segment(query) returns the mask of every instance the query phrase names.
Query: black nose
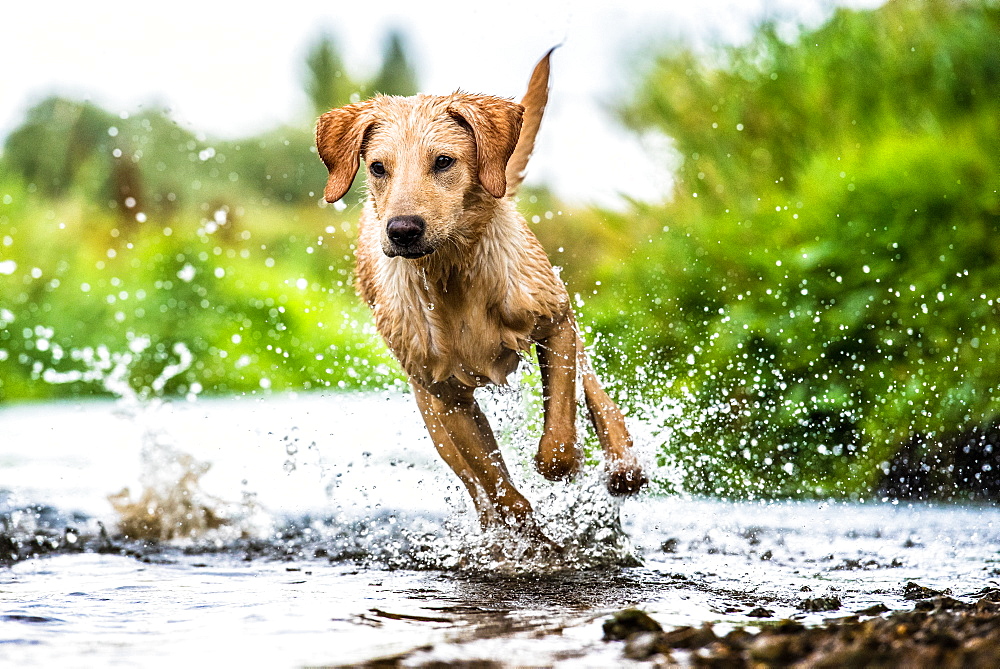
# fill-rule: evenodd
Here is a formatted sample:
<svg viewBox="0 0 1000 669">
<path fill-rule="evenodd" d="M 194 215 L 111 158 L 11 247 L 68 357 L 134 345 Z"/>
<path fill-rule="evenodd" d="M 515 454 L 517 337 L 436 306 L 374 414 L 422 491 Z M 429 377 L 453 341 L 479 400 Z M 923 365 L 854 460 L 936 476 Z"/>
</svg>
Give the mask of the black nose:
<svg viewBox="0 0 1000 669">
<path fill-rule="evenodd" d="M 388 236 L 391 241 L 400 246 L 407 246 L 415 242 L 423 235 L 426 225 L 425 221 L 420 215 L 402 215 L 400 216 L 395 216 L 389 219 L 386 230 Z"/>
</svg>

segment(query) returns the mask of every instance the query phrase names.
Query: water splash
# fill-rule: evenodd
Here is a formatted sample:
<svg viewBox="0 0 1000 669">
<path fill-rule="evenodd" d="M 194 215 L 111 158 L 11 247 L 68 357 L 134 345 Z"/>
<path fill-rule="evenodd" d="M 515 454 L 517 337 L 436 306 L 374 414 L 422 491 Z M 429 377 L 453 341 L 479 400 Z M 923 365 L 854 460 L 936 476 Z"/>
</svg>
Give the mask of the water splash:
<svg viewBox="0 0 1000 669">
<path fill-rule="evenodd" d="M 600 458 L 593 454 L 595 446 L 592 436 L 587 450 L 592 454 L 585 470 L 573 482 L 557 484 L 545 480 L 534 470 L 533 457 L 543 423 L 538 401 L 540 380 L 534 365 L 524 364 L 510 386 L 481 391 L 479 395 L 509 462 L 515 485 L 534 500 L 539 529 L 554 545 L 549 546 L 504 527 L 480 532 L 471 509 L 447 525 L 444 537 L 422 537 L 423 541 L 410 543 L 421 548 L 411 556 L 413 561 L 430 568 L 513 575 L 552 573 L 568 570 L 632 566 L 640 564 L 620 523 L 621 500 L 611 497 L 607 491 Z M 581 399 L 578 428 L 581 438 L 589 434 Z M 642 460 L 652 460 L 643 453 Z"/>
<path fill-rule="evenodd" d="M 323 557 L 332 562 L 350 561 L 372 568 L 442 571 L 506 576 L 554 574 L 573 570 L 610 569 L 639 565 L 633 547 L 620 522 L 618 501 L 608 495 L 598 475 L 560 489 L 538 505 L 541 529 L 554 543 L 549 545 L 507 528 L 481 530 L 472 510 L 446 515 L 414 514 L 401 510 L 378 510 L 353 517 L 343 510 L 329 518 L 288 518 L 267 542 L 250 540 L 254 555 L 276 557 L 293 556 L 301 558 Z"/>
<path fill-rule="evenodd" d="M 146 432 L 141 455 L 142 472 L 141 477 L 142 491 L 135 500 L 127 487 L 107 498 L 118 515 L 118 531 L 124 538 L 163 542 L 179 540 L 192 541 L 208 537 L 218 544 L 250 533 L 249 521 L 257 510 L 251 495 L 246 497 L 242 504 L 231 503 L 206 493 L 200 485 L 200 479 L 212 466 L 178 449 L 163 439 L 163 435 Z"/>
<path fill-rule="evenodd" d="M 37 360 L 33 365 L 33 374 L 44 382 L 55 385 L 81 382 L 96 385 L 116 397 L 122 410 L 128 412 L 139 412 L 143 406 L 154 407 L 161 403 L 167 383 L 190 368 L 194 359 L 190 349 L 182 342 L 175 343 L 171 350 L 178 358 L 177 362 L 167 364 L 148 385 L 136 384 L 132 379 L 132 371 L 142 358 L 142 354 L 151 347 L 150 337 L 132 335 L 129 340 L 128 350 L 123 352 L 113 352 L 105 345 L 69 350 L 69 361 L 80 365 L 77 369 L 61 370 Z M 191 389 L 187 399 L 194 400 L 201 389 L 197 386 Z M 61 353 L 52 357 L 58 362 L 65 356 Z M 48 328 L 49 341 L 53 338 L 54 331 Z"/>
<path fill-rule="evenodd" d="M 533 456 L 541 426 L 537 371 L 529 366 L 512 388 L 483 396 L 517 484 L 535 503 L 540 530 L 553 541 L 554 549 L 507 531 L 480 531 L 473 511 L 460 491 L 457 508 L 447 517 L 402 513 L 405 503 L 391 499 L 387 505 L 367 500 L 363 490 L 354 490 L 343 499 L 329 497 L 329 509 L 310 515 L 281 519 L 266 512 L 247 491 L 238 502 L 208 493 L 201 482 L 212 465 L 186 452 L 166 414 L 168 385 L 192 366 L 193 355 L 182 342 L 172 346 L 173 355 L 154 376 L 148 373 L 150 338 L 133 335 L 125 352 L 115 352 L 103 347 L 70 352 L 57 371 L 54 364 L 37 369 L 39 377 L 50 383 L 92 382 L 117 397 L 116 415 L 140 427 L 140 486 L 122 489 L 108 498 L 118 516 L 116 537 L 162 544 L 184 545 L 186 551 L 243 550 L 262 557 L 325 557 L 333 561 L 349 560 L 380 567 L 510 574 L 551 573 L 573 569 L 614 568 L 638 563 L 619 520 L 620 502 L 606 493 L 599 454 L 591 456 L 584 475 L 571 484 L 552 484 L 534 472 Z M 321 432 L 308 436 L 294 425 L 279 446 L 283 456 L 274 475 L 293 475 L 317 465 L 322 470 L 317 485 L 335 489 L 339 472 L 350 470 L 351 462 L 324 463 Z M 358 476 L 354 486 L 383 477 L 382 464 L 395 465 L 395 456 L 387 464 L 380 461 L 370 475 Z M 589 434 L 584 411 L 580 411 L 580 435 Z M 372 466 L 366 450 L 355 467 Z M 653 443 L 644 435 L 637 441 L 645 452 Z M 187 400 L 195 401 L 200 390 L 193 384 Z M 589 452 L 600 453 L 591 434 Z M 650 471 L 653 465 L 651 453 L 643 453 Z M 77 369 L 65 370 L 67 362 L 76 362 Z M 147 376 L 135 373 L 141 363 Z"/>
<path fill-rule="evenodd" d="M 252 527 L 261 525 L 261 512 L 250 493 L 239 503 L 228 502 L 208 494 L 201 488 L 200 479 L 211 469 L 211 463 L 200 461 L 176 446 L 167 430 L 157 425 L 155 415 L 164 404 L 164 392 L 168 383 L 191 368 L 194 357 L 186 344 L 177 341 L 172 348 L 177 361 L 167 363 L 148 384 L 136 386 L 133 371 L 151 345 L 150 337 L 133 335 L 125 352 L 114 352 L 104 346 L 70 351 L 70 360 L 80 364 L 80 368 L 60 371 L 36 362 L 36 372 L 46 383 L 57 384 L 84 382 L 96 384 L 117 398 L 116 413 L 119 417 L 142 426 L 140 441 L 141 491 L 134 499 L 128 486 L 107 497 L 118 517 L 116 530 L 126 539 L 163 542 L 179 540 L 191 542 L 208 536 L 216 543 L 225 542 L 252 532 Z M 194 402 L 201 387 L 193 383 L 186 399 Z"/>
</svg>

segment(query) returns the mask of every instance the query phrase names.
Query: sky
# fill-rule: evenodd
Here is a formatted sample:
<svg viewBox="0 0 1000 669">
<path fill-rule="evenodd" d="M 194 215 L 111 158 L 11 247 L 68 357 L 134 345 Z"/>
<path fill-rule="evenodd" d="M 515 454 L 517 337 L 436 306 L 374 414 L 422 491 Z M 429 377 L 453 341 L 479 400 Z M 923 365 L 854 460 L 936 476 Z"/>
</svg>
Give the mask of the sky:
<svg viewBox="0 0 1000 669">
<path fill-rule="evenodd" d="M 53 93 L 96 102 L 115 112 L 131 113 L 143 105 L 166 106 L 180 123 L 209 137 L 230 138 L 249 135 L 281 124 L 314 124 L 303 89 L 303 62 L 308 45 L 326 30 L 336 36 L 350 72 L 370 72 L 377 67 L 387 30 L 399 28 L 407 38 L 423 93 L 447 93 L 457 89 L 520 98 L 535 62 L 553 45 L 562 45 L 553 56 L 550 101 L 528 173 L 528 183 L 547 183 L 569 201 L 613 206 L 625 197 L 654 201 L 669 195 L 673 157 L 666 137 L 638 137 L 620 127 L 611 110 L 624 99 L 656 42 L 681 37 L 703 45 L 714 39 L 735 44 L 748 38 L 753 24 L 765 16 L 816 26 L 838 5 L 872 7 L 882 0 L 679 0 L 599 2 L 584 0 L 506 0 L 502 3 L 380 0 L 376 2 L 293 0 L 261 4 L 184 0 L 162 3 L 109 0 L 74 1 L 54 0 L 44 3 L 12 3 L 0 13 L 6 29 L 0 44 L 0 138 L 17 126 L 30 106 Z"/>
</svg>

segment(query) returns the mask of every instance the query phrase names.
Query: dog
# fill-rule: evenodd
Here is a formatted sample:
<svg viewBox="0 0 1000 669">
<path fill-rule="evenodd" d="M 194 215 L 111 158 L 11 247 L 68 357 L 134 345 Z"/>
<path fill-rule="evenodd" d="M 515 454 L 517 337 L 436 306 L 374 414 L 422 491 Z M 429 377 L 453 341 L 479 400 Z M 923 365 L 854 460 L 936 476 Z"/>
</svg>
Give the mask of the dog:
<svg viewBox="0 0 1000 669">
<path fill-rule="evenodd" d="M 436 449 L 468 490 L 484 528 L 508 527 L 530 535 L 537 530 L 531 505 L 512 483 L 490 425 L 474 397 L 475 388 L 504 384 L 533 345 L 536 349 L 543 389 L 544 428 L 534 461 L 539 472 L 549 480 L 568 479 L 581 470 L 583 454 L 576 437 L 577 381 L 581 377 L 586 406 L 605 457 L 608 490 L 614 495 L 634 495 L 646 482 L 621 411 L 601 386 L 588 362 L 566 288 L 512 200 L 522 180 L 547 101 L 551 50 L 536 66 L 521 105 L 504 98 L 458 92 L 448 96 L 377 97 L 328 111 L 317 121 L 317 152 L 330 172 L 323 196 L 332 203 L 346 195 L 363 160 L 367 169 L 367 197 L 360 220 L 356 256 L 357 289 L 372 311 L 377 329 L 409 378 L 415 399 Z"/>
</svg>

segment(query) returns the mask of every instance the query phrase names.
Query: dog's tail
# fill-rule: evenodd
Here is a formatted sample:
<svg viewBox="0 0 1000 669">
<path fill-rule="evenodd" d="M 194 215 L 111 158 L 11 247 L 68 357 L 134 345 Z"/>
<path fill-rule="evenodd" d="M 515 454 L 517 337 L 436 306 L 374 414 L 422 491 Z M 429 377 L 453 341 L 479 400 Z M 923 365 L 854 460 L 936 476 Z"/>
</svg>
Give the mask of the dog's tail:
<svg viewBox="0 0 1000 669">
<path fill-rule="evenodd" d="M 558 47 L 552 47 L 536 65 L 531 76 L 526 94 L 521 101 L 521 105 L 525 108 L 520 135 L 514 151 L 506 166 L 507 196 L 514 196 L 524 179 L 528 162 L 533 151 L 536 137 L 548 99 L 550 60 L 551 53 Z"/>
</svg>

